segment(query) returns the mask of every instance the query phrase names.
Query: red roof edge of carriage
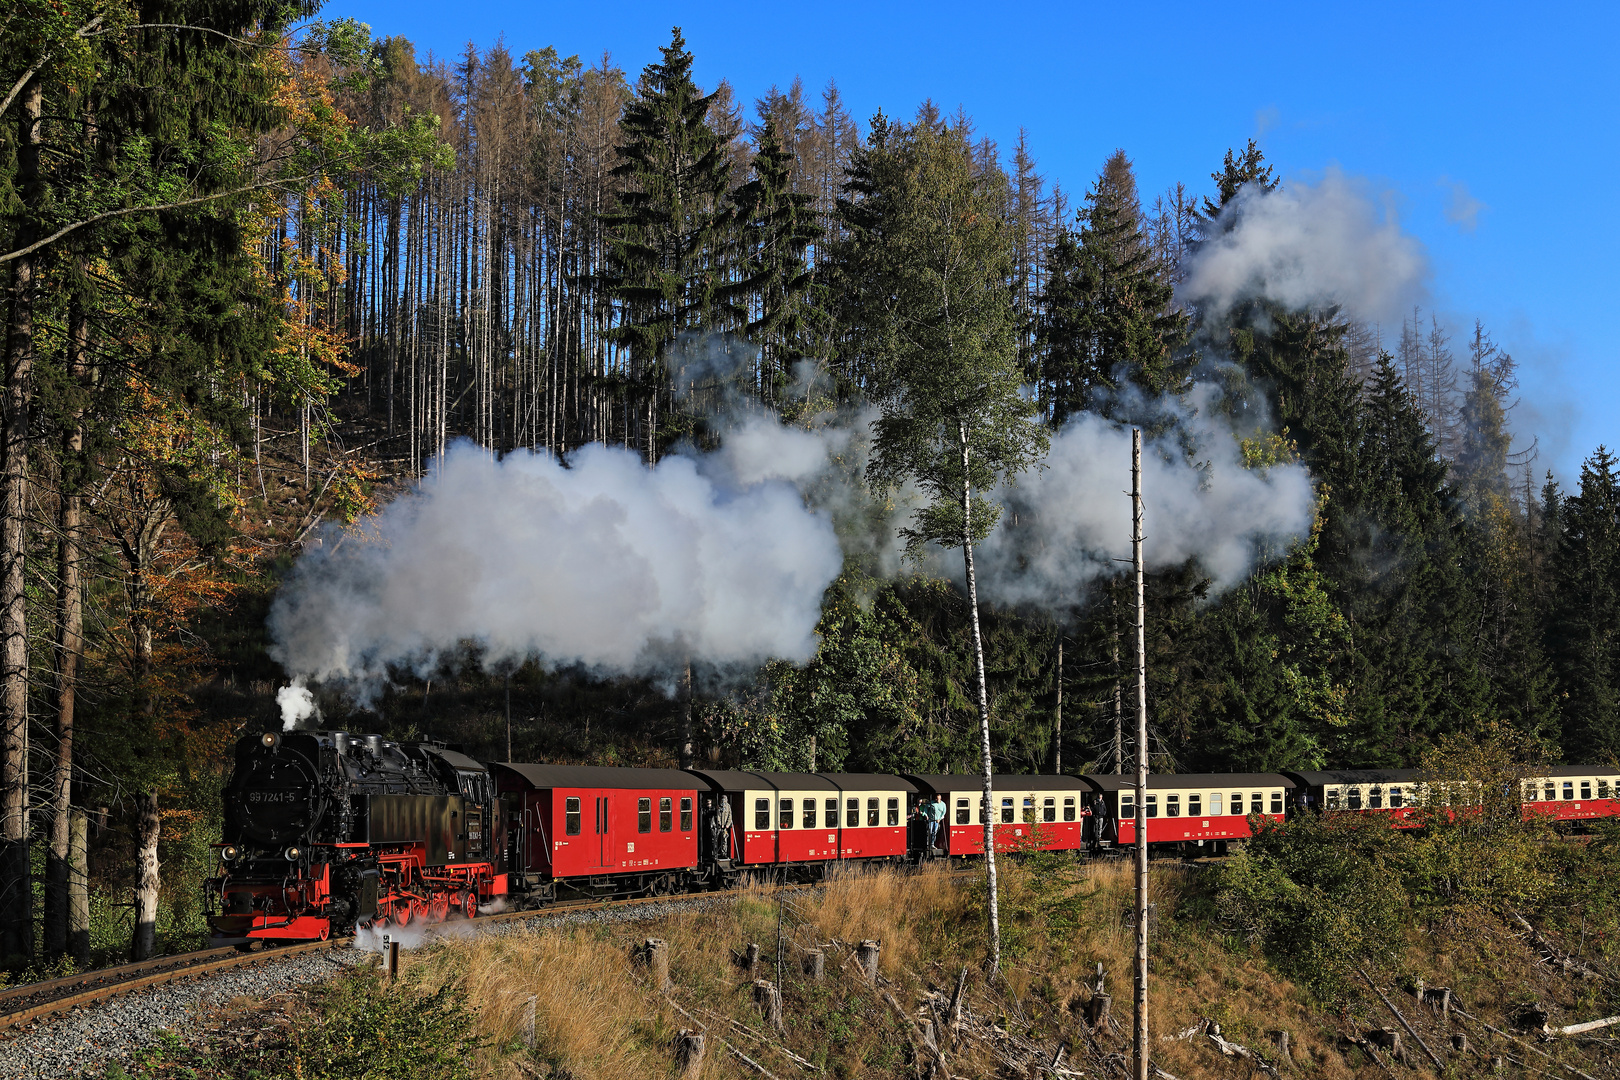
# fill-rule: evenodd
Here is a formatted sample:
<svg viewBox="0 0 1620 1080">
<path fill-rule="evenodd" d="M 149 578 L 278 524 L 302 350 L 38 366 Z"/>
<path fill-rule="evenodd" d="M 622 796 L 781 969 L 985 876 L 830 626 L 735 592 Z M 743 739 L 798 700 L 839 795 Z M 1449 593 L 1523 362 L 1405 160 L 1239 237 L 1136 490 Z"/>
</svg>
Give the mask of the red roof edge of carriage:
<svg viewBox="0 0 1620 1080">
<path fill-rule="evenodd" d="M 493 768 L 505 770 L 519 777 L 536 789 L 579 788 L 667 790 L 674 789 L 700 790 L 703 783 L 691 773 L 675 769 L 656 769 L 504 762 L 491 763 Z"/>
</svg>

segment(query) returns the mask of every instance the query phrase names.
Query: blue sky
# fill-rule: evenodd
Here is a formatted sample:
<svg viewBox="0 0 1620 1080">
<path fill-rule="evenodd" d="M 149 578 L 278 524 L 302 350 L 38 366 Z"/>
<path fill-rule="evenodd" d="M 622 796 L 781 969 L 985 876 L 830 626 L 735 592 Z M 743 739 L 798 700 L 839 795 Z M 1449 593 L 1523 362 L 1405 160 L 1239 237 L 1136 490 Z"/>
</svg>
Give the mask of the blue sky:
<svg viewBox="0 0 1620 1080">
<path fill-rule="evenodd" d="M 1283 177 L 1308 178 L 1334 166 L 1363 179 L 1430 257 L 1429 304 L 1463 336 L 1476 316 L 1521 363 L 1521 399 L 1514 423 L 1541 437 L 1541 461 L 1569 479 L 1598 442 L 1620 450 L 1620 334 L 1609 214 L 1620 191 L 1620 62 L 1613 56 L 1620 6 L 1497 4 L 930 4 L 522 3 L 494 0 L 452 6 L 423 0 L 333 0 L 323 15 L 359 17 L 379 35 L 401 34 L 442 56 L 504 38 L 516 53 L 549 45 L 590 62 L 607 50 L 633 77 L 681 25 L 704 86 L 728 78 L 744 102 L 799 75 L 813 93 L 834 77 L 857 120 L 877 110 L 908 117 L 923 98 L 967 110 L 981 131 L 1009 150 L 1022 126 L 1044 174 L 1079 195 L 1116 146 L 1132 156 L 1146 200 L 1179 180 L 1204 194 L 1225 150 L 1255 136 Z"/>
</svg>

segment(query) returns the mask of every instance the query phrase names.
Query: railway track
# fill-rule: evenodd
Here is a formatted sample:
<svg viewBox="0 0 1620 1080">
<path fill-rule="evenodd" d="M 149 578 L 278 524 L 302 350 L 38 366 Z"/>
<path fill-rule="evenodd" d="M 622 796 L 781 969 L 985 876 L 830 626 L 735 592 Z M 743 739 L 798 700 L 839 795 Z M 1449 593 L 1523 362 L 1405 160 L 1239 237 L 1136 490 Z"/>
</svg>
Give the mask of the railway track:
<svg viewBox="0 0 1620 1080">
<path fill-rule="evenodd" d="M 248 952 L 231 946 L 165 956 L 146 961 L 93 970 L 76 975 L 0 990 L 0 1032 L 126 993 L 171 982 L 200 977 L 298 955 L 351 947 L 352 938 L 264 948 Z M 667 903 L 717 894 L 689 893 L 607 900 L 594 898 L 554 902 L 544 907 L 479 916 L 473 926 L 547 917 L 572 911 L 622 909 L 657 903 Z M 798 891 L 815 887 L 811 885 L 781 885 L 767 888 L 767 892 Z"/>
</svg>

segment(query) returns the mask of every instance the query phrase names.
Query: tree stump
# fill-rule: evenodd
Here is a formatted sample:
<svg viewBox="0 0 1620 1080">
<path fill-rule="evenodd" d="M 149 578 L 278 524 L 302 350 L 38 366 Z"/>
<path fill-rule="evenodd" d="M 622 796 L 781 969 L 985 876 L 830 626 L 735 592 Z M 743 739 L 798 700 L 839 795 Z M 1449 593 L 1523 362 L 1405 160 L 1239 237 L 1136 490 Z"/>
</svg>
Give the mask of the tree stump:
<svg viewBox="0 0 1620 1080">
<path fill-rule="evenodd" d="M 667 992 L 674 987 L 669 972 L 669 950 L 668 943 L 661 939 L 652 938 L 645 940 L 638 952 L 638 958 L 647 967 L 651 978 L 660 991 Z"/>
<path fill-rule="evenodd" d="M 1276 1042 L 1280 1059 L 1286 1065 L 1292 1067 L 1293 1063 L 1290 1044 L 1290 1032 L 1286 1029 L 1276 1032 Z"/>
<path fill-rule="evenodd" d="M 1467 1053 L 1469 1049 L 1469 1043 L 1466 1034 L 1459 1033 L 1451 1036 L 1451 1046 L 1459 1053 Z"/>
<path fill-rule="evenodd" d="M 1093 1029 L 1102 1029 L 1107 1023 L 1109 1018 L 1111 1006 L 1111 995 L 1104 993 L 1094 993 L 1087 1004 L 1086 1009 L 1087 1020 Z"/>
<path fill-rule="evenodd" d="M 1370 1042 L 1387 1050 L 1392 1059 L 1404 1065 L 1408 1063 L 1405 1045 L 1399 1032 L 1394 1029 L 1382 1028 L 1367 1032 L 1366 1037 Z"/>
<path fill-rule="evenodd" d="M 821 949 L 807 949 L 802 958 L 802 972 L 812 981 L 819 982 L 825 978 L 825 952 Z"/>
<path fill-rule="evenodd" d="M 1512 1026 L 1520 1030 L 1530 1032 L 1540 1032 L 1546 1027 L 1549 1017 L 1548 1011 L 1538 1003 L 1530 1003 L 1519 1006 L 1512 1014 Z"/>
<path fill-rule="evenodd" d="M 745 961 L 748 973 L 751 978 L 756 975 L 761 953 L 761 946 L 756 943 L 751 943 L 745 946 Z"/>
<path fill-rule="evenodd" d="M 537 996 L 532 994 L 527 996 L 520 1015 L 519 1032 L 519 1037 L 525 1047 L 532 1049 L 536 1042 L 536 1014 Z"/>
<path fill-rule="evenodd" d="M 1505 1067 L 1504 1058 L 1500 1055 L 1493 1055 L 1491 1059 L 1491 1067 L 1493 1072 L 1500 1073 L 1504 1071 Z"/>
<path fill-rule="evenodd" d="M 781 1033 L 784 1028 L 782 1012 L 781 996 L 775 985 L 768 980 L 755 980 L 753 988 L 754 1001 L 760 1008 L 762 1017 L 773 1030 Z"/>
<path fill-rule="evenodd" d="M 1444 987 L 1424 988 L 1420 995 L 1422 1002 L 1438 1013 L 1444 1018 L 1448 1018 L 1451 1005 L 1452 992 L 1450 988 Z"/>
<path fill-rule="evenodd" d="M 703 1033 L 688 1029 L 681 1029 L 674 1039 L 674 1055 L 677 1074 L 684 1080 L 696 1080 L 701 1071 L 705 1053 L 705 1037 Z"/>
<path fill-rule="evenodd" d="M 855 952 L 856 962 L 864 978 L 869 982 L 875 983 L 877 979 L 881 949 L 881 942 L 877 940 L 863 940 L 858 945 Z"/>
</svg>

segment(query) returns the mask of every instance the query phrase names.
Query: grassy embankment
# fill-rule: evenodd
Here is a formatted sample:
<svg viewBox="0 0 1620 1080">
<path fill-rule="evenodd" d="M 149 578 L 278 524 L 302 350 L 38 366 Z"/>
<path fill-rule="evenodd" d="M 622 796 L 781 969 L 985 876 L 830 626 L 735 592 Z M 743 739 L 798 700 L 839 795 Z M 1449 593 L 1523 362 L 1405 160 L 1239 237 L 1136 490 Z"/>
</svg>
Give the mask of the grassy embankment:
<svg viewBox="0 0 1620 1080">
<path fill-rule="evenodd" d="M 770 1032 L 755 1002 L 753 981 L 733 958 L 751 941 L 762 945 L 761 977 L 774 979 L 779 897 L 756 892 L 654 922 L 593 924 L 442 942 L 405 956 L 400 984 L 388 987 L 369 972 L 269 1004 L 243 1002 L 219 1015 L 186 1046 L 178 1041 L 136 1071 L 150 1077 L 454 1078 L 612 1080 L 673 1075 L 671 1041 L 682 1028 L 707 1031 L 706 1079 L 755 1076 L 730 1047 L 778 1077 L 1042 1076 L 1060 1044 L 1071 1075 L 1108 1076 L 1107 1056 L 1126 1052 L 1130 1028 L 1131 878 L 1122 862 L 1082 866 L 1044 855 L 1007 868 L 1003 895 L 1005 950 L 1001 981 L 987 985 L 978 966 L 984 951 L 982 887 L 935 872 L 856 874 L 782 898 L 784 1033 Z M 1401 1026 L 1353 971 L 1364 967 L 1457 1077 L 1491 1074 L 1491 1055 L 1504 1055 L 1505 1076 L 1537 1074 L 1514 1063 L 1573 1077 L 1537 1050 L 1600 1077 L 1613 1075 L 1609 1039 L 1514 1042 L 1457 1017 L 1446 1022 L 1414 997 L 1415 980 L 1451 988 L 1462 1008 L 1478 1020 L 1507 1030 L 1525 1002 L 1540 1003 L 1555 1026 L 1619 1012 L 1605 971 L 1583 977 L 1546 963 L 1499 908 L 1457 896 L 1441 911 L 1410 903 L 1391 912 L 1370 909 L 1393 898 L 1350 843 L 1340 888 L 1287 860 L 1305 850 L 1319 863 L 1326 833 L 1287 830 L 1222 866 L 1155 863 L 1152 888 L 1156 909 L 1150 991 L 1156 1065 L 1181 1078 L 1262 1076 L 1261 1061 L 1285 1075 L 1337 1078 L 1434 1073 L 1408 1035 L 1410 1065 L 1354 1043 L 1372 1030 Z M 669 942 L 673 991 L 661 994 L 632 952 L 652 935 Z M 1594 845 L 1552 838 L 1543 855 L 1589 876 Z M 1113 1022 L 1094 1029 L 1085 1016 L 1099 962 L 1113 998 Z M 851 951 L 864 939 L 881 939 L 880 979 L 875 987 L 858 974 Z M 798 966 L 805 947 L 826 947 L 826 978 L 812 982 Z M 944 1068 L 923 1042 L 921 1020 L 942 1019 Z M 1401 835 L 1369 841 L 1383 854 L 1419 851 L 1423 841 Z M 1207 1033 L 1209 1022 L 1255 1057 L 1228 1057 Z M 963 1023 L 952 1025 L 949 1004 L 966 966 Z M 1384 877 L 1401 885 L 1410 871 L 1389 860 Z M 1292 1063 L 1282 1061 L 1275 1034 L 1289 1031 Z M 1587 959 L 1601 968 L 1604 944 L 1586 941 Z M 529 995 L 535 999 L 532 1047 L 525 1035 Z M 1450 1034 L 1468 1034 L 1468 1052 L 1453 1049 Z M 1257 899 L 1274 919 L 1257 919 Z"/>
</svg>

